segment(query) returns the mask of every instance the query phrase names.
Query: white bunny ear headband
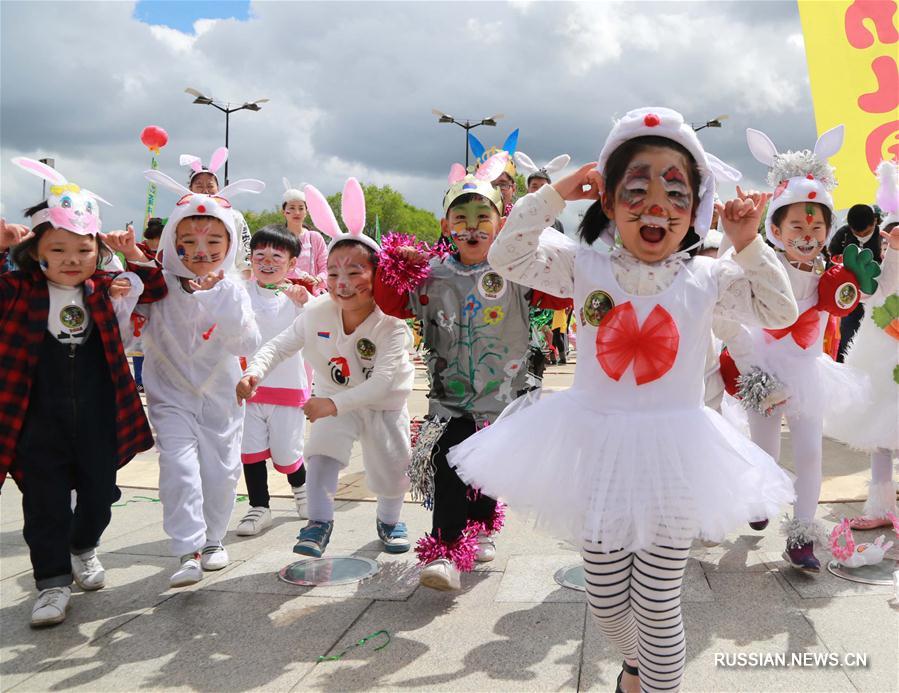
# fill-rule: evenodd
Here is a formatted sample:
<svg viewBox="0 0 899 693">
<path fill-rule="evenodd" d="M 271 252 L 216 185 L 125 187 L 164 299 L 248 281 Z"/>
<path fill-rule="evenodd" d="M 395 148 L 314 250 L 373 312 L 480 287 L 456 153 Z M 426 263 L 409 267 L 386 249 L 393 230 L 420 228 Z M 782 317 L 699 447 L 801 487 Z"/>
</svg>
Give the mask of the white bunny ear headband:
<svg viewBox="0 0 899 693">
<path fill-rule="evenodd" d="M 184 154 L 180 155 L 179 162 L 180 166 L 189 166 L 190 170 L 189 181 L 192 181 L 195 176 L 201 173 L 210 173 L 218 181 L 216 173 L 228 159 L 228 149 L 224 147 L 220 147 L 211 154 L 208 167 L 204 167 L 200 158 L 196 156 L 188 154 Z"/>
<path fill-rule="evenodd" d="M 342 195 L 341 216 L 347 229 L 346 233 L 342 231 L 330 206 L 321 192 L 312 185 L 306 185 L 304 190 L 308 211 L 316 227 L 331 238 L 328 247 L 328 253 L 339 242 L 348 240 L 362 243 L 377 252 L 382 249 L 375 240 L 364 233 L 366 215 L 364 193 L 358 181 L 351 177 L 346 181 Z"/>
<path fill-rule="evenodd" d="M 467 174 L 464 167 L 457 162 L 452 165 L 448 178 L 450 186 L 445 194 L 443 202 L 444 214 L 448 211 L 454 201 L 461 196 L 472 193 L 480 195 L 488 199 L 501 215 L 503 207 L 501 195 L 498 189 L 493 187 L 492 182 L 505 171 L 509 158 L 508 152 L 502 151 L 493 155 L 481 164 L 473 174 Z"/>
<path fill-rule="evenodd" d="M 879 186 L 876 197 L 877 203 L 885 215 L 881 224 L 881 228 L 885 228 L 890 224 L 899 223 L 899 162 L 883 160 L 877 168 L 877 174 L 879 181 Z"/>
<path fill-rule="evenodd" d="M 282 177 L 282 181 L 285 191 L 282 197 L 282 202 L 285 204 L 292 201 L 300 201 L 305 202 L 306 200 L 305 194 L 302 189 L 305 188 L 306 184 L 302 184 L 298 187 L 292 186 L 290 182 L 286 177 Z"/>
<path fill-rule="evenodd" d="M 187 217 L 196 216 L 204 216 L 218 219 L 223 223 L 228 232 L 230 240 L 229 249 L 222 267 L 229 269 L 234 266 L 239 240 L 235 231 L 234 216 L 229 197 L 235 193 L 243 192 L 260 193 L 266 188 L 263 182 L 255 179 L 243 179 L 233 182 L 214 195 L 207 195 L 193 192 L 164 173 L 158 170 L 148 170 L 143 173 L 146 179 L 179 194 L 180 198 L 169 216 L 160 238 L 160 248 L 162 252 L 162 262 L 164 269 L 180 277 L 191 278 L 195 276 L 181 261 L 176 242 L 176 232 L 179 223 Z"/>
<path fill-rule="evenodd" d="M 37 212 L 31 218 L 31 229 L 49 221 L 54 227 L 64 229 L 80 235 L 94 235 L 100 232 L 101 224 L 98 201 L 110 205 L 106 200 L 68 180 L 57 170 L 39 161 L 25 157 L 15 157 L 11 162 L 28 172 L 50 183 L 47 200 L 48 207 Z"/>
<path fill-rule="evenodd" d="M 530 158 L 527 154 L 519 151 L 514 154 L 514 158 L 518 168 L 526 177 L 528 182 L 534 178 L 541 178 L 551 183 L 551 175 L 565 168 L 570 161 L 571 157 L 566 154 L 557 156 L 542 167 L 538 167 Z"/>
<path fill-rule="evenodd" d="M 644 136 L 656 136 L 675 141 L 689 151 L 698 165 L 700 176 L 699 201 L 693 227 L 700 238 L 704 239 L 710 226 L 714 207 L 717 180 L 738 181 L 743 176 L 740 172 L 706 151 L 695 132 L 679 112 L 663 107 L 644 107 L 630 111 L 615 123 L 603 146 L 598 159 L 598 169 L 602 173 L 611 154 L 628 140 Z"/>
<path fill-rule="evenodd" d="M 767 238 L 776 248 L 784 249 L 784 244 L 773 234 L 772 221 L 774 213 L 779 209 L 795 203 L 815 203 L 824 205 L 833 212 L 834 206 L 831 191 L 836 185 L 833 167 L 829 165 L 827 159 L 837 153 L 842 146 L 844 135 L 844 126 L 840 125 L 820 135 L 813 150 L 788 151 L 780 154 L 770 138 L 762 132 L 754 129 L 747 129 L 747 143 L 752 154 L 760 162 L 771 168 L 766 179 L 775 189 L 768 207 L 765 224 Z"/>
</svg>

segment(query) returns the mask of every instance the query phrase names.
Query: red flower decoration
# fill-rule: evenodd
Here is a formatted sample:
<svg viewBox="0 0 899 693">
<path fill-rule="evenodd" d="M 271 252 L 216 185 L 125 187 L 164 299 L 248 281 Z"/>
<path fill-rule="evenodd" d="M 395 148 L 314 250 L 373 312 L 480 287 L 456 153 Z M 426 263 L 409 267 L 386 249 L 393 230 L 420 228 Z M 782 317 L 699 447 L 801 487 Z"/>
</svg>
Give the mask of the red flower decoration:
<svg viewBox="0 0 899 693">
<path fill-rule="evenodd" d="M 658 115 L 654 114 L 647 114 L 644 118 L 644 125 L 648 127 L 655 127 L 660 125 L 661 121 Z"/>
<path fill-rule="evenodd" d="M 615 307 L 604 316 L 597 330 L 596 341 L 596 358 L 607 375 L 614 380 L 618 381 L 632 362 L 636 385 L 642 385 L 662 377 L 671 369 L 676 359 L 679 342 L 679 333 L 674 319 L 662 306 L 656 305 L 644 322 L 642 328 L 638 323 L 636 313 L 630 301 Z"/>
<path fill-rule="evenodd" d="M 819 312 L 818 308 L 814 307 L 803 312 L 799 317 L 791 326 L 781 329 L 765 329 L 765 332 L 776 340 L 780 340 L 788 335 L 792 336 L 794 342 L 802 348 L 805 349 L 814 344 L 818 337 L 820 332 L 820 327 Z"/>
</svg>

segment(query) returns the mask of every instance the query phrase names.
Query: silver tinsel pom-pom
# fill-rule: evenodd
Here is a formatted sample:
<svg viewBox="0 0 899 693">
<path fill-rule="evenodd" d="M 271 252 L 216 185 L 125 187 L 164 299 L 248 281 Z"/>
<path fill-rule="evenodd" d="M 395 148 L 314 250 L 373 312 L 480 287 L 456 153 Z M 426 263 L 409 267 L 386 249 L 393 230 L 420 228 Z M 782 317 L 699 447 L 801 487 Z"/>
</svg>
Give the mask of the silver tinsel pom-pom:
<svg viewBox="0 0 899 693">
<path fill-rule="evenodd" d="M 745 409 L 768 416 L 776 406 L 786 399 L 782 395 L 785 387 L 775 377 L 755 367 L 748 373 L 739 375 L 736 381 L 738 389 L 737 395 Z"/>
<path fill-rule="evenodd" d="M 450 421 L 438 418 L 427 418 L 420 421 L 413 422 L 413 446 L 410 464 L 407 474 L 410 480 L 410 492 L 413 501 L 420 502 L 426 509 L 432 509 L 435 489 L 434 482 L 434 475 L 435 471 L 432 460 L 432 450 Z"/>
<path fill-rule="evenodd" d="M 822 523 L 816 519 L 809 521 L 800 520 L 786 515 L 782 519 L 780 527 L 782 534 L 786 535 L 788 544 L 790 548 L 795 548 L 807 543 L 826 543 L 826 539 L 828 532 Z"/>
<path fill-rule="evenodd" d="M 827 190 L 833 189 L 836 184 L 834 168 L 824 160 L 818 159 L 812 151 L 808 150 L 790 151 L 777 154 L 774 159 L 774 164 L 768 174 L 767 180 L 770 185 L 776 187 L 780 182 L 796 177 L 804 177 L 810 174 L 816 179 L 822 182 Z"/>
</svg>

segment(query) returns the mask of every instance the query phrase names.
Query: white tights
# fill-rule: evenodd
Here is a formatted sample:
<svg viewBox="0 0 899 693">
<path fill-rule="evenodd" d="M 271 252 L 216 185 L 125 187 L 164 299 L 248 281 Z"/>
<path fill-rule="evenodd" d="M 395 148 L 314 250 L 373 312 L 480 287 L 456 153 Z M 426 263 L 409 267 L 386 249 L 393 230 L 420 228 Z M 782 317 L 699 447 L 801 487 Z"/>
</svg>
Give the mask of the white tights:
<svg viewBox="0 0 899 693">
<path fill-rule="evenodd" d="M 336 495 L 339 471 L 343 466 L 334 458 L 321 455 L 313 455 L 306 460 L 307 474 L 306 484 L 307 488 L 307 507 L 310 520 L 325 522 L 334 521 L 334 499 Z M 377 504 L 377 518 L 387 525 L 396 524 L 399 520 L 403 502 L 403 496 L 397 498 L 390 498 L 378 497 Z"/>
</svg>

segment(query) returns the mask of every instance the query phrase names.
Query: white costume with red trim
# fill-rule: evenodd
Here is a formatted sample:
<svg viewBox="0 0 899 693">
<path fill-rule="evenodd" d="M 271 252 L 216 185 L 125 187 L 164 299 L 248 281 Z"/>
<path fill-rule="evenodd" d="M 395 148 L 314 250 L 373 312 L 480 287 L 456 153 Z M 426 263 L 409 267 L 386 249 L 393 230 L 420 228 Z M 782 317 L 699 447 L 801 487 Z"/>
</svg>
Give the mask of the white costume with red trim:
<svg viewBox="0 0 899 693">
<path fill-rule="evenodd" d="M 257 389 L 255 396 L 246 405 L 241 452 L 243 464 L 252 464 L 271 458 L 276 471 L 289 474 L 297 470 L 303 463 L 303 453 L 305 417 L 302 408 L 310 394 L 302 353 L 299 351 L 283 361 L 269 373 Z M 261 287 L 253 278 L 245 283 L 263 342 L 270 340 L 292 325 L 304 309 L 297 305 L 281 291 Z"/>
<path fill-rule="evenodd" d="M 585 247 L 542 231 L 565 205 L 550 185 L 521 199 L 491 249 L 488 260 L 505 278 L 560 295 L 574 295 L 581 351 L 572 388 L 504 417 L 453 449 L 448 458 L 463 480 L 507 501 L 512 509 L 532 511 L 538 524 L 559 533 L 577 545 L 585 540 L 631 552 L 654 545 L 682 545 L 697 535 L 716 540 L 742 522 L 772 514 L 793 497 L 789 479 L 762 450 L 752 444 L 703 404 L 705 365 L 714 311 L 726 296 L 733 303 L 746 299 L 748 318 L 774 322 L 796 313 L 779 273 L 768 274 L 767 250 L 758 239 L 735 259 L 681 258 L 673 280 L 651 294 L 637 295 L 624 290 L 614 258 L 625 250 L 606 251 Z M 776 296 L 768 307 L 754 301 L 758 288 Z"/>
</svg>

